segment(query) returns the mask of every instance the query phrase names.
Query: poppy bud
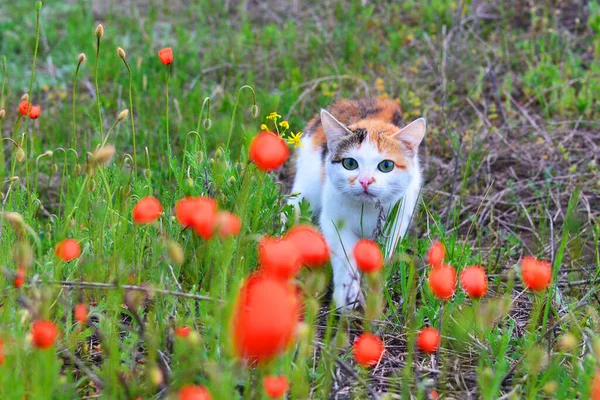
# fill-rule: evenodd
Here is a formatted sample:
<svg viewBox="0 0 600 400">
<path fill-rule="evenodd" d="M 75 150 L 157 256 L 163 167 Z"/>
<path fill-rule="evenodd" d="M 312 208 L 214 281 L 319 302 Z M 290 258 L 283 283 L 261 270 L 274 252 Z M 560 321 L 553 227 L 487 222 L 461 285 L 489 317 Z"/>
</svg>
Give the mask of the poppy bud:
<svg viewBox="0 0 600 400">
<path fill-rule="evenodd" d="M 39 0 L 35 2 L 36 11 L 40 11 L 42 7 L 42 2 Z"/>
<path fill-rule="evenodd" d="M 208 118 L 206 118 L 203 122 L 203 126 L 205 130 L 209 130 L 212 126 L 212 120 Z"/>
<path fill-rule="evenodd" d="M 78 63 L 82 64 L 82 63 L 86 62 L 87 58 L 85 54 L 86 53 L 80 53 L 77 58 Z"/>
<path fill-rule="evenodd" d="M 118 114 L 117 120 L 118 122 L 123 120 L 128 117 L 129 111 L 130 110 L 126 109 L 122 111 Z"/>
<path fill-rule="evenodd" d="M 58 170 L 58 165 L 55 163 L 53 163 L 51 167 L 52 172 L 53 174 L 57 172 Z"/>
<path fill-rule="evenodd" d="M 25 158 L 25 152 L 20 146 L 17 150 L 15 156 L 18 163 L 23 162 L 23 161 Z"/>
<path fill-rule="evenodd" d="M 24 93 L 26 94 L 23 94 L 21 98 L 21 102 L 26 101 L 30 100 L 29 99 L 29 97 L 28 93 Z"/>
<path fill-rule="evenodd" d="M 99 39 L 101 39 L 104 35 L 104 29 L 102 24 L 98 24 L 95 30 L 95 36 Z"/>
<path fill-rule="evenodd" d="M 13 212 L 7 212 L 3 214 L 3 218 L 16 230 L 20 231 L 24 228 L 25 224 L 25 222 L 23 218 L 19 213 Z"/>
<path fill-rule="evenodd" d="M 260 110 L 258 105 L 254 104 L 253 104 L 250 109 L 250 112 L 253 118 L 257 118 L 259 116 Z"/>
<path fill-rule="evenodd" d="M 126 52 L 121 47 L 117 47 L 117 53 L 118 57 L 124 60 L 126 57 Z"/>
<path fill-rule="evenodd" d="M 112 158 L 115 153 L 115 149 L 114 145 L 112 145 L 108 144 L 95 151 L 93 155 L 93 161 L 97 164 L 107 164 Z"/>
<path fill-rule="evenodd" d="M 177 242 L 170 240 L 167 242 L 167 246 L 168 254 L 171 259 L 175 264 L 180 265 L 184 263 L 185 259 L 184 253 L 182 248 Z"/>
<path fill-rule="evenodd" d="M 0 109 L 0 120 L 4 119 L 5 115 L 5 111 L 4 109 Z"/>
</svg>

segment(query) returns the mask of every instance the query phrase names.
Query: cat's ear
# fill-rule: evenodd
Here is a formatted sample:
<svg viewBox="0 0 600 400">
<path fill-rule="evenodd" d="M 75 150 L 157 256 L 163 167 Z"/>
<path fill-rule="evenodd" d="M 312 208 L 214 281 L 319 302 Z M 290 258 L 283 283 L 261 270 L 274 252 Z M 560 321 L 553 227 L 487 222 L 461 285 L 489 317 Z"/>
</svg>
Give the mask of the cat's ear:
<svg viewBox="0 0 600 400">
<path fill-rule="evenodd" d="M 419 118 L 397 132 L 392 137 L 402 142 L 409 152 L 410 152 L 414 155 L 416 151 L 424 136 L 426 129 L 426 122 L 424 118 Z"/>
<path fill-rule="evenodd" d="M 326 135 L 327 141 L 328 146 L 330 150 L 334 149 L 343 137 L 351 132 L 340 122 L 327 111 L 322 109 L 320 114 L 322 126 Z"/>
</svg>

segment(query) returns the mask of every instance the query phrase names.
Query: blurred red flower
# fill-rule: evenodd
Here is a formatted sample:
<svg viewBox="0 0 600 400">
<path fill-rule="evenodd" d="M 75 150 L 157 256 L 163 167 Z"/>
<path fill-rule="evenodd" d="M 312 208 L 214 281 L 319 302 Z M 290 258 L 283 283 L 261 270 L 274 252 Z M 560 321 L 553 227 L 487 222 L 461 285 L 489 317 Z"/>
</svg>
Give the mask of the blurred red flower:
<svg viewBox="0 0 600 400">
<path fill-rule="evenodd" d="M 169 48 L 164 48 L 158 51 L 158 53 L 160 60 L 164 65 L 168 65 L 172 63 L 173 61 L 173 55 L 172 48 L 168 47 Z"/>
<path fill-rule="evenodd" d="M 58 335 L 58 329 L 56 325 L 50 321 L 43 320 L 39 320 L 35 322 L 34 321 L 31 332 L 32 336 L 32 342 L 35 347 L 42 349 L 47 349 L 53 346 L 55 342 Z"/>
<path fill-rule="evenodd" d="M 175 334 L 177 337 L 184 338 L 188 337 L 191 332 L 191 328 L 188 326 L 183 326 L 175 328 Z"/>
<path fill-rule="evenodd" d="M 78 303 L 74 308 L 74 318 L 82 325 L 86 323 L 88 319 L 88 309 L 87 305 L 83 303 Z"/>
<path fill-rule="evenodd" d="M 286 280 L 293 279 L 296 275 L 301 267 L 300 254 L 299 250 L 293 243 L 288 240 L 269 237 L 265 237 L 259 242 L 258 251 L 258 258 L 260 266 L 266 275 L 279 279 Z"/>
<path fill-rule="evenodd" d="M 354 357 L 357 363 L 364 367 L 370 367 L 376 365 L 379 361 L 384 351 L 384 345 L 380 338 L 370 333 L 362 333 L 354 343 L 353 350 Z"/>
<path fill-rule="evenodd" d="M 238 235 L 241 229 L 241 222 L 240 218 L 236 215 L 230 212 L 226 211 L 222 211 L 216 214 L 216 223 L 217 231 L 220 236 L 224 238 L 230 236 L 234 236 Z"/>
<path fill-rule="evenodd" d="M 202 386 L 190 385 L 186 385 L 179 390 L 178 396 L 179 400 L 212 400 L 212 396 L 206 387 Z"/>
<path fill-rule="evenodd" d="M 81 253 L 81 249 L 80 245 L 78 241 L 72 238 L 68 238 L 58 243 L 55 249 L 55 255 L 59 258 L 66 262 L 68 262 L 79 257 Z"/>
<path fill-rule="evenodd" d="M 26 274 L 25 269 L 21 268 L 20 267 L 17 271 L 13 281 L 13 284 L 16 289 L 21 288 L 22 286 L 25 282 L 25 276 Z"/>
<path fill-rule="evenodd" d="M 41 106 L 34 106 L 32 105 L 30 109 L 29 117 L 32 119 L 38 119 L 41 114 Z"/>
<path fill-rule="evenodd" d="M 267 375 L 263 380 L 263 387 L 265 392 L 269 398 L 273 399 L 277 399 L 281 398 L 285 395 L 288 390 L 289 386 L 289 382 L 286 376 L 279 376 Z"/>
<path fill-rule="evenodd" d="M 234 349 L 237 356 L 248 361 L 261 363 L 269 360 L 282 352 L 292 343 L 299 319 L 300 302 L 294 285 L 270 277 L 260 273 L 255 273 L 246 280 L 239 293 L 234 310 L 232 321 L 232 336 Z"/>
<path fill-rule="evenodd" d="M 384 262 L 383 255 L 380 248 L 374 241 L 367 239 L 361 239 L 356 244 L 353 250 L 353 254 L 357 264 L 357 268 L 362 272 L 369 273 L 379 272 L 383 267 Z"/>
<path fill-rule="evenodd" d="M 427 254 L 427 262 L 434 268 L 441 266 L 445 257 L 446 253 L 445 246 L 441 242 L 437 241 L 431 244 L 431 246 Z"/>
<path fill-rule="evenodd" d="M 29 104 L 28 100 L 24 100 L 22 101 L 21 101 L 18 107 L 19 113 L 24 116 L 27 116 L 29 109 Z"/>
<path fill-rule="evenodd" d="M 426 353 L 432 354 L 436 352 L 440 344 L 440 340 L 441 338 L 439 333 L 436 328 L 427 327 L 418 332 L 417 343 L 417 347 L 422 351 Z"/>
<path fill-rule="evenodd" d="M 552 278 L 552 269 L 549 262 L 545 262 L 529 256 L 525 256 L 521 262 L 521 273 L 525 286 L 531 290 L 536 291 L 544 290 L 550 285 Z"/>
<path fill-rule="evenodd" d="M 253 139 L 250 146 L 249 156 L 250 160 L 254 161 L 258 168 L 264 171 L 273 171 L 281 167 L 289 157 L 289 149 L 284 140 L 274 133 L 267 131 L 260 131 Z"/>
<path fill-rule="evenodd" d="M 328 262 L 330 257 L 328 246 L 322 234 L 315 228 L 309 225 L 296 225 L 285 235 L 285 239 L 296 246 L 300 254 L 300 260 L 301 264 L 310 267 L 318 267 Z"/>
<path fill-rule="evenodd" d="M 164 209 L 158 199 L 153 196 L 148 196 L 139 200 L 133 209 L 133 219 L 135 223 L 140 224 L 148 224 L 153 222 L 157 220 L 160 216 Z"/>
<path fill-rule="evenodd" d="M 460 275 L 460 282 L 462 287 L 469 297 L 474 298 L 480 298 L 484 296 L 487 292 L 487 277 L 484 269 L 480 266 L 469 266 L 462 271 Z"/>
<path fill-rule="evenodd" d="M 447 265 L 443 265 L 432 269 L 429 275 L 429 285 L 435 297 L 441 300 L 447 300 L 451 298 L 455 292 L 456 280 L 456 270 L 451 266 Z"/>
</svg>

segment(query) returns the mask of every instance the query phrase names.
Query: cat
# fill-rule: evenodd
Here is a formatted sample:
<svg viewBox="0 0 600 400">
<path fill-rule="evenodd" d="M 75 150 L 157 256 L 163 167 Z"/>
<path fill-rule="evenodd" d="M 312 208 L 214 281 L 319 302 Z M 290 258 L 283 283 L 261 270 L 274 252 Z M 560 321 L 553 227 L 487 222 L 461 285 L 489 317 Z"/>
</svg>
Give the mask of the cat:
<svg viewBox="0 0 600 400">
<path fill-rule="evenodd" d="M 289 202 L 297 208 L 302 198 L 308 201 L 313 215 L 318 216 L 321 230 L 330 248 L 334 287 L 333 299 L 337 307 L 347 311 L 365 302 L 361 290 L 361 278 L 352 255 L 354 246 L 360 238 L 376 239 L 382 231 L 382 220 L 387 219 L 395 205 L 399 204 L 395 218 L 388 227 L 385 251 L 386 261 L 390 258 L 398 242 L 406 233 L 417 203 L 422 181 L 418 155 L 418 148 L 424 136 L 426 128 L 425 119 L 420 118 L 404 127 L 400 105 L 393 99 L 338 100 L 327 110 L 323 110 L 307 124 L 296 155 L 296 173 Z"/>
</svg>

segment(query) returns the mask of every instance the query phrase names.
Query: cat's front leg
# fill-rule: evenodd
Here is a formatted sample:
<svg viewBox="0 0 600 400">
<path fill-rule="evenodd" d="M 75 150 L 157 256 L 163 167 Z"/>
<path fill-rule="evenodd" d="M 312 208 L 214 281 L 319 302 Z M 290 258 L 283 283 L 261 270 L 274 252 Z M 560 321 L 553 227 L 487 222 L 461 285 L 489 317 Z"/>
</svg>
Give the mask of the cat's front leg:
<svg viewBox="0 0 600 400">
<path fill-rule="evenodd" d="M 357 269 L 355 261 L 353 257 L 353 249 L 359 238 L 348 229 L 341 227 L 338 228 L 331 220 L 327 221 L 326 216 L 322 215 L 321 222 L 323 233 L 330 247 L 331 253 L 331 263 L 333 270 L 333 277 L 334 289 L 333 298 L 336 306 L 346 311 L 351 310 L 361 305 L 364 305 L 364 297 L 361 290 L 361 275 Z"/>
</svg>

